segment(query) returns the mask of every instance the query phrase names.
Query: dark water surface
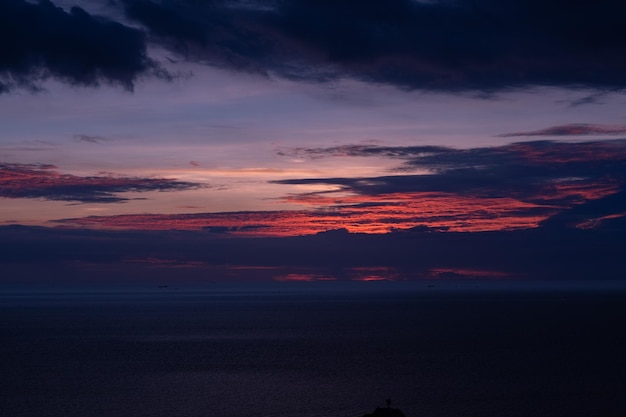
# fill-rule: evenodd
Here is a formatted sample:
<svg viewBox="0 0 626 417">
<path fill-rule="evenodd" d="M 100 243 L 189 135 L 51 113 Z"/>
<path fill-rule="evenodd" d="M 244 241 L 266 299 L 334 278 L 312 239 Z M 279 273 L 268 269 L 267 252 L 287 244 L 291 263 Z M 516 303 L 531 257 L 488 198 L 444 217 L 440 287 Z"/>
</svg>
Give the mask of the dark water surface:
<svg viewBox="0 0 626 417">
<path fill-rule="evenodd" d="M 359 417 L 390 397 L 407 416 L 626 416 L 626 291 L 497 290 L 449 290 L 441 289 L 389 291 L 293 291 L 275 289 L 189 292 L 151 292 L 47 294 L 5 294 L 0 296 L 0 416 L 88 416 Z"/>
</svg>

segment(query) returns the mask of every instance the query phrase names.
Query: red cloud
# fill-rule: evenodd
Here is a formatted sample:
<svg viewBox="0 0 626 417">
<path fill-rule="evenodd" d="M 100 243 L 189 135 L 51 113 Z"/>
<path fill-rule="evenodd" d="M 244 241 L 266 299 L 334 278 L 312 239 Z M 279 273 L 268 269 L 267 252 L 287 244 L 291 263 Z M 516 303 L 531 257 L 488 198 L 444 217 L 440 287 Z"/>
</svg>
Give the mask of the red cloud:
<svg viewBox="0 0 626 417">
<path fill-rule="evenodd" d="M 500 147 L 464 150 L 430 147 L 388 148 L 355 148 L 351 150 L 361 155 L 381 154 L 395 157 L 399 155 L 410 159 L 419 155 L 415 163 L 435 168 L 432 175 L 396 175 L 368 178 L 347 178 L 291 179 L 273 182 L 279 184 L 306 184 L 333 185 L 339 191 L 295 194 L 282 198 L 286 202 L 299 205 L 304 209 L 288 211 L 178 214 L 146 214 L 93 217 L 59 220 L 64 224 L 85 227 L 154 230 L 203 230 L 207 232 L 243 236 L 289 236 L 313 234 L 342 228 L 352 233 L 381 234 L 403 229 L 467 232 L 512 230 L 538 227 L 557 214 L 574 209 L 591 201 L 602 200 L 612 195 L 621 195 L 625 182 L 626 141 L 617 140 L 581 143 L 561 143 L 546 141 L 513 144 Z M 583 218 L 599 217 L 613 213 L 610 202 L 601 201 L 595 206 L 593 215 L 585 212 Z M 36 175 L 50 176 L 50 170 L 39 169 Z M 334 147 L 323 151 L 335 152 Z"/>
<path fill-rule="evenodd" d="M 573 181 L 548 185 L 534 197 L 534 201 L 522 200 L 511 197 L 498 197 L 465 196 L 450 193 L 430 192 L 393 193 L 367 196 L 363 195 L 335 196 L 330 193 L 293 195 L 286 197 L 286 201 L 304 206 L 306 210 L 247 212 L 179 214 L 144 214 L 90 217 L 59 220 L 63 224 L 85 227 L 120 229 L 155 230 L 196 230 L 240 236 L 291 236 L 313 234 L 343 228 L 353 233 L 386 233 L 396 230 L 419 228 L 460 232 L 495 231 L 534 228 L 551 216 L 574 205 L 613 194 L 618 189 L 618 184 L 606 183 L 589 183 L 581 181 Z M 568 206 L 563 205 L 563 201 L 568 201 Z"/>
<path fill-rule="evenodd" d="M 262 236 L 288 236 L 312 234 L 340 228 L 344 228 L 353 233 L 385 233 L 399 229 L 408 229 L 421 226 L 457 231 L 509 230 L 535 227 L 548 216 L 543 206 L 507 198 L 493 199 L 467 198 L 450 195 L 419 193 L 382 196 L 377 197 L 378 203 L 360 205 L 356 202 L 371 202 L 371 198 L 353 197 L 342 199 L 340 203 L 354 205 L 328 206 L 324 209 L 312 210 L 259 212 L 180 214 L 176 215 L 150 214 L 107 216 L 93 216 L 82 218 L 60 220 L 60 222 L 71 225 L 101 228 L 154 230 L 203 230 L 225 232 L 235 235 Z M 327 203 L 327 197 L 301 202 L 306 205 Z M 557 209 L 549 207 L 551 213 Z"/>
</svg>

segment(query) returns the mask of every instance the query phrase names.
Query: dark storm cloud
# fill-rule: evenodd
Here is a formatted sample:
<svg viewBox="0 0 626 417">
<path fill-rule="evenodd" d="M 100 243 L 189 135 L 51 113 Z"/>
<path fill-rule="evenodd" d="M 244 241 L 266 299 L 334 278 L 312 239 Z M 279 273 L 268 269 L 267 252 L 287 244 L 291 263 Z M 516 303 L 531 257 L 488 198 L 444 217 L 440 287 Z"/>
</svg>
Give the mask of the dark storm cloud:
<svg viewBox="0 0 626 417">
<path fill-rule="evenodd" d="M 626 125 L 610 125 L 588 124 L 568 124 L 564 125 L 555 126 L 544 129 L 534 131 L 509 133 L 498 135 L 500 137 L 540 136 L 572 136 L 595 135 L 611 135 L 626 134 Z"/>
<path fill-rule="evenodd" d="M 253 2 L 205 1 L 179 1 L 121 0 L 128 18 L 141 22 L 148 30 L 154 41 L 165 46 L 175 53 L 195 61 L 229 69 L 262 73 L 281 65 L 281 61 L 289 59 L 288 55 L 276 50 L 280 48 L 274 35 L 270 35 L 267 31 L 273 31 L 271 23 L 265 22 L 267 10 L 262 6 L 247 8 L 246 4 L 253 7 Z"/>
<path fill-rule="evenodd" d="M 626 87 L 626 27 L 622 21 L 626 8 L 626 4 L 616 0 L 589 2 L 558 0 L 468 0 L 423 2 L 412 0 L 280 0 L 270 1 L 120 0 L 128 17 L 142 23 L 153 36 L 154 40 L 189 58 L 222 67 L 248 71 L 269 72 L 296 79 L 323 80 L 347 76 L 370 82 L 390 83 L 401 87 L 450 91 L 469 90 L 491 91 L 534 85 L 563 86 L 587 86 L 603 89 Z"/>
<path fill-rule="evenodd" d="M 395 193 L 422 192 L 440 192 L 491 198 L 508 197 L 536 203 L 570 204 L 576 201 L 585 201 L 600 197 L 605 193 L 616 192 L 626 186 L 626 140 L 562 143 L 550 141 L 541 141 L 518 143 L 497 147 L 462 149 L 439 147 L 382 147 L 371 145 L 360 145 L 325 148 L 298 148 L 291 151 L 296 155 L 317 158 L 324 156 L 340 156 L 367 157 L 378 156 L 396 158 L 404 161 L 398 170 L 407 171 L 418 169 L 430 170 L 431 175 L 394 175 L 365 178 L 339 178 L 293 179 L 275 181 L 280 184 L 322 184 L 339 186 L 342 190 L 370 196 Z"/>
<path fill-rule="evenodd" d="M 52 77 L 74 85 L 84 85 L 97 86 L 103 81 L 121 85 L 125 88 L 131 90 L 137 77 L 145 73 L 165 75 L 147 55 L 145 37 L 141 31 L 97 16 L 92 16 L 79 7 L 73 7 L 68 13 L 48 0 L 43 0 L 33 3 L 22 0 L 1 0 L 0 8 L 0 93 L 9 91 L 17 87 L 23 87 L 36 90 L 42 80 Z"/>
<path fill-rule="evenodd" d="M 5 0 L 0 3 L 0 35 L 3 39 L 0 51 L 0 91 L 5 92 L 19 86 L 36 89 L 43 78 L 54 77 L 73 84 L 96 85 L 103 81 L 121 84 L 130 90 L 138 76 L 146 73 L 168 76 L 146 54 L 146 33 L 151 42 L 169 49 L 174 63 L 179 57 L 221 68 L 267 74 L 301 80 L 322 81 L 346 77 L 370 82 L 391 84 L 402 88 L 447 91 L 493 91 L 537 85 L 592 88 L 607 92 L 626 87 L 626 27 L 620 18 L 626 13 L 626 4 L 616 0 L 589 2 L 558 0 L 459 0 L 455 1 L 377 0 L 286 0 L 261 1 L 191 0 L 117 0 L 110 3 L 120 6 L 128 19 L 142 25 L 143 31 L 92 15 L 77 6 L 67 12 L 46 0 L 34 4 L 23 0 Z"/>
<path fill-rule="evenodd" d="M 115 203 L 129 200 L 118 193 L 131 192 L 168 191 L 178 191 L 198 188 L 202 185 L 162 178 L 148 178 L 115 176 L 110 174 L 84 177 L 67 174 L 60 174 L 54 166 L 37 164 L 14 164 L 0 163 L 0 197 L 9 198 L 39 198 L 51 200 L 106 203 Z"/>
</svg>

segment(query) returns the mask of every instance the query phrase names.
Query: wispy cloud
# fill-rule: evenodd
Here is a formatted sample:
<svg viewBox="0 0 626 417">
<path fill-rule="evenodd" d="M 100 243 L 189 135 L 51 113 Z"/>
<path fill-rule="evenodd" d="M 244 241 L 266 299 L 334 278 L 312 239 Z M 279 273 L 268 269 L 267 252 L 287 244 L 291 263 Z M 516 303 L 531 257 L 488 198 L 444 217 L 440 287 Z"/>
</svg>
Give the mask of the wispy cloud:
<svg viewBox="0 0 626 417">
<path fill-rule="evenodd" d="M 104 142 L 111 140 L 107 138 L 102 136 L 98 136 L 82 134 L 77 134 L 73 136 L 73 140 L 77 142 L 80 142 L 94 144 L 100 144 Z"/>
<path fill-rule="evenodd" d="M 409 172 L 417 169 L 430 173 L 419 175 L 408 174 L 361 178 L 311 178 L 280 180 L 275 183 L 333 186 L 333 191 L 297 194 L 287 197 L 289 201 L 328 207 L 346 204 L 345 195 L 357 196 L 360 204 L 378 204 L 390 196 L 409 196 L 403 205 L 410 206 L 419 202 L 421 196 L 429 196 L 430 204 L 440 213 L 455 213 L 452 217 L 441 225 L 462 231 L 459 225 L 464 223 L 469 231 L 472 224 L 478 227 L 472 230 L 486 230 L 490 227 L 506 229 L 505 224 L 531 227 L 561 212 L 569 212 L 578 206 L 595 207 L 595 216 L 604 216 L 621 207 L 609 204 L 612 195 L 620 195 L 626 186 L 626 140 L 563 143 L 548 141 L 525 142 L 489 148 L 458 149 L 438 147 L 384 147 L 365 145 L 293 150 L 301 157 L 309 155 L 314 158 L 336 156 L 367 157 L 387 157 L 401 160 L 400 171 Z M 492 213 L 495 219 L 486 224 L 477 216 L 472 214 L 472 207 L 481 207 L 477 213 Z M 525 221 L 519 222 L 517 217 L 500 209 L 518 207 Z M 465 214 L 452 208 L 452 200 L 467 205 Z M 600 202 L 593 206 L 594 201 Z"/>
<path fill-rule="evenodd" d="M 500 146 L 463 149 L 438 146 L 389 146 L 367 145 L 345 145 L 333 147 L 307 148 L 287 148 L 277 151 L 278 155 L 314 159 L 332 157 L 377 157 L 397 159 L 403 162 L 396 170 L 403 171 L 414 169 L 429 170 L 440 174 L 447 173 L 451 175 L 455 173 L 470 175 L 488 171 L 492 174 L 501 169 L 503 175 L 512 170 L 530 170 L 539 171 L 543 168 L 554 168 L 551 164 L 558 164 L 558 169 L 551 169 L 553 178 L 585 175 L 603 170 L 607 168 L 621 173 L 619 163 L 626 160 L 626 140 L 612 140 L 569 143 L 544 140 L 538 141 L 514 143 Z"/>
<path fill-rule="evenodd" d="M 143 230 L 201 230 L 208 233 L 235 236 L 295 236 L 319 233 L 344 228 L 350 232 L 375 234 L 386 233 L 396 230 L 422 227 L 426 231 L 464 231 L 511 230 L 536 227 L 539 223 L 558 211 L 559 207 L 528 203 L 509 198 L 481 199 L 434 193 L 399 193 L 379 196 L 342 198 L 322 197 L 289 197 L 288 201 L 303 204 L 307 210 L 220 213 L 168 214 L 145 214 L 89 217 L 57 220 L 59 224 L 96 228 Z"/>
<path fill-rule="evenodd" d="M 59 173 L 56 166 L 40 164 L 16 164 L 0 163 L 0 197 L 9 198 L 39 198 L 51 200 L 108 203 L 115 203 L 129 200 L 119 194 L 127 192 L 168 191 L 179 191 L 198 188 L 203 185 L 164 178 L 149 178 L 116 176 L 111 174 L 94 176 L 80 176 Z"/>
<path fill-rule="evenodd" d="M 566 124 L 533 131 L 508 133 L 497 135 L 501 137 L 540 136 L 573 136 L 596 135 L 615 135 L 626 134 L 626 125 L 613 125 L 591 124 Z"/>
<path fill-rule="evenodd" d="M 447 153 L 454 150 L 450 148 L 439 146 L 384 146 L 365 144 L 351 144 L 338 146 L 319 148 L 307 148 L 303 147 L 289 148 L 282 148 L 277 151 L 277 155 L 282 156 L 289 156 L 299 158 L 319 159 L 329 157 L 383 157 L 404 159 L 412 157 L 417 157 L 434 154 Z"/>
</svg>

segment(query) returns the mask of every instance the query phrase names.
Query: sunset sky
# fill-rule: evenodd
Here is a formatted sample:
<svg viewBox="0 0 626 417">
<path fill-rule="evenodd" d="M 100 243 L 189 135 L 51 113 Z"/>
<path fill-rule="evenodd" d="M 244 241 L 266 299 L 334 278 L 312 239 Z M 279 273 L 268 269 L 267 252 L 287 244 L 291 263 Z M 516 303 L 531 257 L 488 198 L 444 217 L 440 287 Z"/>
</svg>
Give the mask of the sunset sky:
<svg viewBox="0 0 626 417">
<path fill-rule="evenodd" d="M 236 245 L 252 245 L 250 238 L 288 239 L 315 234 L 323 248 L 330 239 L 372 246 L 386 235 L 385 247 L 397 247 L 398 233 L 411 233 L 410 246 L 419 251 L 431 235 L 435 241 L 476 235 L 467 245 L 488 252 L 496 236 L 518 242 L 518 233 L 547 233 L 572 247 L 563 257 L 577 253 L 577 240 L 620 252 L 626 213 L 626 28 L 622 20 L 626 7 L 619 1 L 459 0 L 328 1 L 314 0 L 239 1 L 146 0 L 3 0 L 0 4 L 0 236 L 4 270 L 21 271 L 20 266 L 91 262 L 99 265 L 120 263 L 132 269 L 138 264 L 216 267 L 235 263 L 226 252 L 251 254 Z M 495 267 L 484 256 L 481 262 L 410 264 L 428 276 L 440 271 L 489 277 L 506 275 L 517 261 Z M 134 238 L 164 240 L 177 247 L 201 239 L 206 248 L 233 237 L 223 257 L 177 256 L 168 245 L 142 252 Z M 77 238 L 101 254 L 97 241 L 130 249 L 97 261 L 71 251 Z M 370 267 L 361 277 L 386 278 L 382 268 L 396 268 L 401 261 L 383 254 L 376 262 L 353 260 L 346 268 Z M 280 271 L 271 276 L 311 280 L 330 276 Z M 49 239 L 59 238 L 59 250 L 41 256 Z M 324 261 L 312 256 L 298 266 L 323 267 Z M 611 264 L 603 270 L 617 275 L 624 269 Z M 250 259 L 240 263 L 260 268 L 264 262 Z M 285 266 L 278 256 L 271 267 Z"/>
</svg>

